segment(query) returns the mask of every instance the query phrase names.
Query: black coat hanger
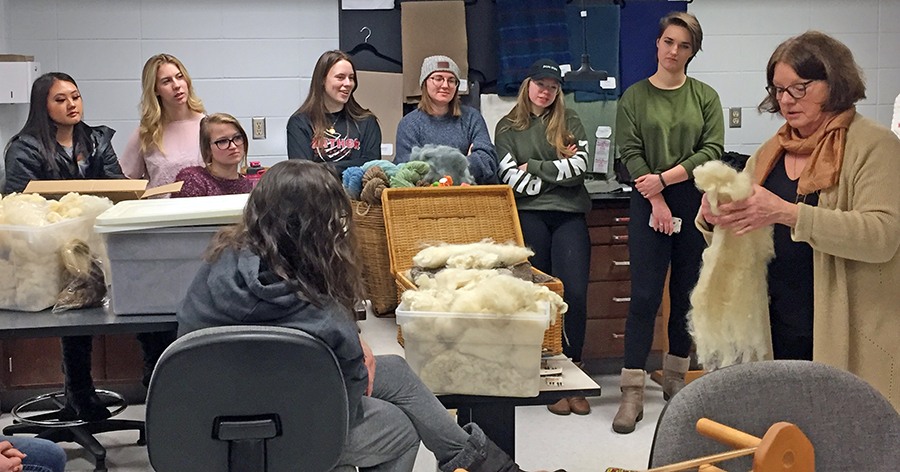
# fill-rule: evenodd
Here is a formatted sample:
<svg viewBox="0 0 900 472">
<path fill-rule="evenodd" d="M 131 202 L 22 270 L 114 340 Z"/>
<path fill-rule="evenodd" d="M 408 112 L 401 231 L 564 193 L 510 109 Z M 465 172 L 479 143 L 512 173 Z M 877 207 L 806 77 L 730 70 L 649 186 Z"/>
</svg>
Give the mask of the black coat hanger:
<svg viewBox="0 0 900 472">
<path fill-rule="evenodd" d="M 359 43 L 346 53 L 351 56 L 353 56 L 363 51 L 367 51 L 379 58 L 402 67 L 403 63 L 398 60 L 383 54 L 378 51 L 377 48 L 367 42 L 369 37 L 371 36 L 371 29 L 365 26 L 359 31 L 369 30 L 363 43 Z"/>
</svg>

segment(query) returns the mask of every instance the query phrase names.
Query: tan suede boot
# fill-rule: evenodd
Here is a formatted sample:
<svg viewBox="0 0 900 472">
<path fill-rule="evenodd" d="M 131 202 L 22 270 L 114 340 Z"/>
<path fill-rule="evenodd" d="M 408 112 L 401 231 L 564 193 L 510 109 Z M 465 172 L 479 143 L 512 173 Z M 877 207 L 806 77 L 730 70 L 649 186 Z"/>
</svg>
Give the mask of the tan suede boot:
<svg viewBox="0 0 900 472">
<path fill-rule="evenodd" d="M 621 375 L 621 390 L 622 394 L 618 411 L 613 421 L 613 430 L 618 433 L 623 434 L 627 434 L 634 431 L 636 422 L 641 420 L 643 416 L 643 398 L 646 374 L 645 370 L 639 369 L 627 369 L 623 368 Z"/>
<path fill-rule="evenodd" d="M 667 401 L 685 386 L 685 376 L 690 366 L 690 358 L 684 358 L 665 353 L 663 363 L 663 371 L 662 384 L 664 399 Z"/>
</svg>

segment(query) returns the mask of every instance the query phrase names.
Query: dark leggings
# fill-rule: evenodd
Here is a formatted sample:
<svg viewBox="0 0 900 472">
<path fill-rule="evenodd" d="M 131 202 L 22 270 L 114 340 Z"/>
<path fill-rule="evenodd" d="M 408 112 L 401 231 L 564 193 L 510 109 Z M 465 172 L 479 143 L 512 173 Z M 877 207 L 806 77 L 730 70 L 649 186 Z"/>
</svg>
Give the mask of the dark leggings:
<svg viewBox="0 0 900 472">
<path fill-rule="evenodd" d="M 564 299 L 569 308 L 564 318 L 566 344 L 564 348 L 564 353 L 578 363 L 581 359 L 586 327 L 586 305 L 588 278 L 590 267 L 591 246 L 584 213 L 518 210 L 525 244 L 535 252 L 530 261 L 534 267 L 561 280 L 564 288 Z"/>
<path fill-rule="evenodd" d="M 672 265 L 669 284 L 670 314 L 668 325 L 669 354 L 686 358 L 690 353 L 692 339 L 687 331 L 686 316 L 690 307 L 689 296 L 698 280 L 701 255 L 706 245 L 701 233 L 694 227 L 694 220 L 699 210 L 702 194 L 695 188 L 693 179 L 669 186 L 663 190 L 662 194 L 673 215 L 682 219 L 681 232 L 670 236 L 652 229 L 648 224 L 652 210 L 651 203 L 634 190 L 630 195 L 629 250 L 631 281 L 631 301 L 626 324 L 624 345 L 625 349 L 624 367 L 630 369 L 644 369 L 653 341 L 656 316 L 661 303 L 667 270 Z"/>
<path fill-rule="evenodd" d="M 78 391 L 94 388 L 91 370 L 92 336 L 86 335 L 84 336 L 71 336 L 61 337 L 62 355 L 63 359 L 62 368 L 65 375 L 65 382 L 67 390 Z M 168 331 L 164 332 L 141 333 L 136 336 L 141 345 L 143 353 L 143 375 L 142 382 L 146 388 L 149 384 L 150 377 L 157 361 L 164 350 L 175 338 L 175 331 Z"/>
</svg>

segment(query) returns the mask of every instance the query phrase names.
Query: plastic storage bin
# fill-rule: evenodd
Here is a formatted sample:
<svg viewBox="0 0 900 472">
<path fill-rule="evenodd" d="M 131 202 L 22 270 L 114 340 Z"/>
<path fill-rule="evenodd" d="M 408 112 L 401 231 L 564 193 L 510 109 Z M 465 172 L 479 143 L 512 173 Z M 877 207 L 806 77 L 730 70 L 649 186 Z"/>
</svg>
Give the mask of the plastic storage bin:
<svg viewBox="0 0 900 472">
<path fill-rule="evenodd" d="M 224 225 L 236 223 L 241 218 L 248 194 L 237 195 L 151 200 L 135 200 L 120 202 L 97 218 L 95 230 L 104 237 L 111 269 L 111 305 L 115 314 L 157 314 L 174 313 L 186 294 L 190 285 L 203 262 L 203 256 L 212 238 Z"/>
<path fill-rule="evenodd" d="M 461 313 L 419 312 L 407 311 L 403 304 L 395 311 L 397 322 L 403 329 L 406 360 L 412 369 L 433 392 L 444 394 L 462 394 L 516 397 L 533 397 L 539 395 L 541 349 L 544 333 L 549 325 L 549 305 L 543 304 L 543 312 L 508 315 Z"/>
<path fill-rule="evenodd" d="M 203 261 L 203 255 L 212 238 L 221 227 L 217 226 L 162 228 L 104 234 L 111 271 L 111 305 L 115 314 L 150 314 L 173 313 L 181 302 Z"/>
<path fill-rule="evenodd" d="M 39 311 L 54 305 L 62 288 L 62 269 L 58 250 L 71 239 L 80 239 L 89 243 L 94 251 L 102 254 L 102 248 L 98 248 L 99 242 L 92 229 L 94 218 L 80 217 L 42 226 L 24 226 L 0 225 L 0 308 L 5 309 L 27 311 Z"/>
</svg>

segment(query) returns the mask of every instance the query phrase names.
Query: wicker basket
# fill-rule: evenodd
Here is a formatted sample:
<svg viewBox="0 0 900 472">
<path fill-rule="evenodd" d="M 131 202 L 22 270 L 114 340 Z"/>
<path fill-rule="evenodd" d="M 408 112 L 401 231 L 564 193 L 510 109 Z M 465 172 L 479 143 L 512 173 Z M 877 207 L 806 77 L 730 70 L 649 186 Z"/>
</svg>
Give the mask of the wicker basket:
<svg viewBox="0 0 900 472">
<path fill-rule="evenodd" d="M 362 268 L 364 285 L 368 296 L 372 303 L 375 314 L 379 316 L 393 312 L 398 303 L 398 295 L 391 271 L 389 254 L 382 208 L 382 205 L 371 205 L 365 202 L 351 200 L 355 225 L 356 236 L 362 260 Z"/>
<path fill-rule="evenodd" d="M 386 189 L 382 195 L 387 241 L 390 257 L 391 271 L 394 275 L 397 287 L 401 292 L 416 287 L 405 275 L 412 264 L 412 259 L 422 248 L 423 244 L 438 242 L 453 244 L 463 244 L 481 241 L 485 238 L 491 238 L 498 243 L 513 242 L 521 246 L 524 244 L 512 189 L 505 185 L 487 185 L 489 186 L 402 188 Z M 543 347 L 546 352 L 557 354 L 562 352 L 562 338 L 563 316 L 556 312 L 555 321 L 545 333 Z M 563 284 L 556 278 L 542 284 L 558 295 L 563 296 Z M 398 340 L 402 343 L 402 334 L 398 328 Z"/>
</svg>

